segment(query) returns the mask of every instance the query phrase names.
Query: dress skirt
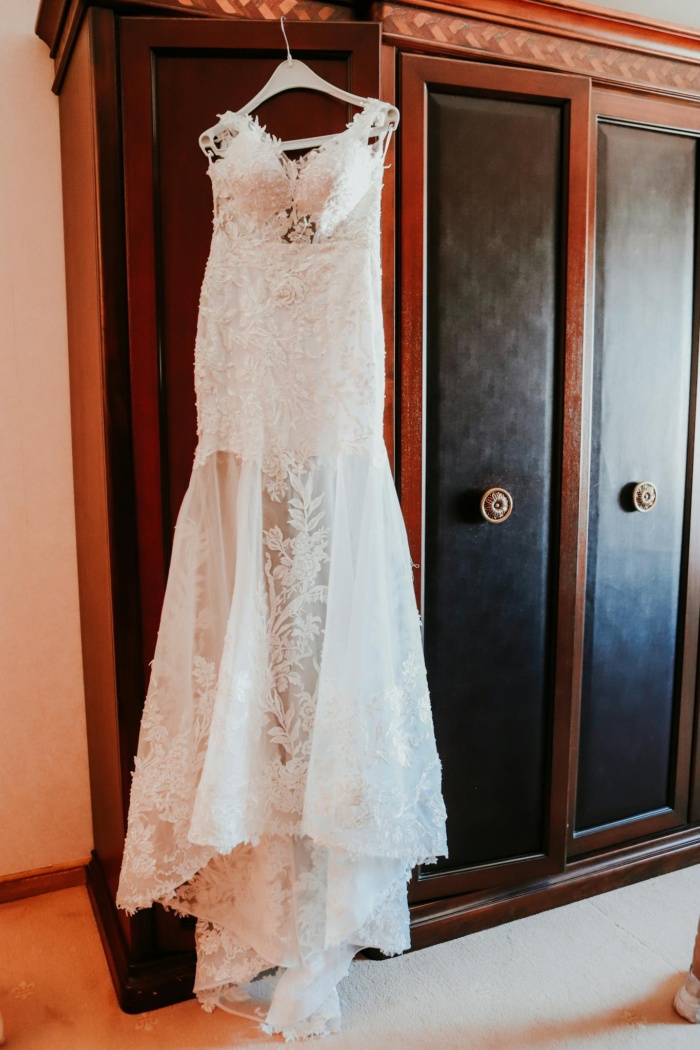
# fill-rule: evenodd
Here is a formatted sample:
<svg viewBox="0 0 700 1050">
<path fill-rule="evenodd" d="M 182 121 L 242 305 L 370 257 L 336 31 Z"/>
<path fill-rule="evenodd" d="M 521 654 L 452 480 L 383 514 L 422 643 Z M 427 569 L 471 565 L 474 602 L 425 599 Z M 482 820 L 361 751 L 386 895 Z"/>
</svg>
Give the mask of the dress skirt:
<svg viewBox="0 0 700 1050">
<path fill-rule="evenodd" d="M 157 901 L 198 918 L 197 995 L 208 1004 L 236 1003 L 236 988 L 270 967 L 286 967 L 287 987 L 280 983 L 267 1021 L 276 1031 L 323 1010 L 355 952 L 368 945 L 392 955 L 409 947 L 406 881 L 413 867 L 446 852 L 444 810 L 406 532 L 386 454 L 342 454 L 326 460 L 296 461 L 291 454 L 274 465 L 217 451 L 195 467 L 177 521 L 165 599 L 139 741 L 118 904 L 131 912 Z"/>
</svg>

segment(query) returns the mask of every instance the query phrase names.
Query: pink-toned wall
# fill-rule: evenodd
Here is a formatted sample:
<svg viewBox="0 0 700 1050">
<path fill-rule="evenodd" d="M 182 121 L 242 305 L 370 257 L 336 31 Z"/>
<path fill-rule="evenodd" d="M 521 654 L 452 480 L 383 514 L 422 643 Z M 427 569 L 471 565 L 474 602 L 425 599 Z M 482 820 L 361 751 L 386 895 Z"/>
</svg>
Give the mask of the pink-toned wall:
<svg viewBox="0 0 700 1050">
<path fill-rule="evenodd" d="M 700 0 L 586 0 L 590 4 L 621 10 L 652 19 L 663 20 L 700 28 Z"/>
<path fill-rule="evenodd" d="M 58 110 L 58 101 L 51 91 L 53 70 L 46 46 L 33 34 L 36 4 L 27 0 L 0 0 L 0 875 L 76 861 L 89 855 L 92 843 L 80 644 L 71 461 Z"/>
</svg>

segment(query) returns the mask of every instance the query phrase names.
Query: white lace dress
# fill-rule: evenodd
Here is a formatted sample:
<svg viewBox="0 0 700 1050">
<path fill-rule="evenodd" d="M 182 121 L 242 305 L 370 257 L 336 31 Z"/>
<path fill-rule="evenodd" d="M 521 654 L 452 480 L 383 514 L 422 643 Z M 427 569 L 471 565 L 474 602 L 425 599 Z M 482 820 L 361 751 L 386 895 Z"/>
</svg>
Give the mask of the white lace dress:
<svg viewBox="0 0 700 1050">
<path fill-rule="evenodd" d="M 339 1018 L 336 984 L 362 946 L 397 954 L 410 946 L 405 882 L 414 866 L 446 853 L 445 816 L 406 533 L 383 441 L 384 349 L 380 290 L 380 199 L 384 165 L 383 144 L 369 133 L 386 120 L 386 104 L 371 99 L 346 130 L 294 161 L 253 118 L 227 112 L 224 155 L 209 167 L 214 199 L 214 232 L 201 293 L 195 358 L 199 438 L 192 476 L 177 521 L 170 569 L 133 778 L 127 837 L 117 903 L 130 912 L 157 902 L 198 918 L 196 993 L 203 1003 L 255 1015 L 290 1038 L 336 1030 Z M 282 968 L 268 1010 L 242 989 L 261 971 Z"/>
</svg>

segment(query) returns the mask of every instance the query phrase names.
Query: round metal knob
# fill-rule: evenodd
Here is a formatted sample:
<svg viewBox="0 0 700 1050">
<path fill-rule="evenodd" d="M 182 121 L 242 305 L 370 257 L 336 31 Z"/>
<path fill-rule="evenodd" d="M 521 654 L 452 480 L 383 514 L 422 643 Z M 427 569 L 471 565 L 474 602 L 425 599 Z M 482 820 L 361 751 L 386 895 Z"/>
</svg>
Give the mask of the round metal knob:
<svg viewBox="0 0 700 1050">
<path fill-rule="evenodd" d="M 480 510 L 483 517 L 487 522 L 496 524 L 504 522 L 511 514 L 513 507 L 513 501 L 511 495 L 504 489 L 500 487 L 494 487 L 486 491 L 483 495 L 480 502 Z"/>
<path fill-rule="evenodd" d="M 635 485 L 632 496 L 635 510 L 644 513 L 651 511 L 657 503 L 657 488 L 650 482 L 644 481 Z"/>
</svg>

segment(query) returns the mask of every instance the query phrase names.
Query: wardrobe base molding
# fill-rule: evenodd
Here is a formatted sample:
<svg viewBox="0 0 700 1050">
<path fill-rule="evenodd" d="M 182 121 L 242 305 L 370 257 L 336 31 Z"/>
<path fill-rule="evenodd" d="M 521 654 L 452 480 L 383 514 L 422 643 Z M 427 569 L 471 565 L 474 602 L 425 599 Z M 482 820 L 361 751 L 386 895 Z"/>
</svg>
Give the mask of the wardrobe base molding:
<svg viewBox="0 0 700 1050">
<path fill-rule="evenodd" d="M 411 905 L 411 948 L 419 949 L 558 907 L 700 863 L 700 829 L 693 828 L 642 845 L 623 848 L 592 857 L 579 858 L 568 864 L 564 873 L 508 888 L 497 894 L 487 891 Z"/>
<path fill-rule="evenodd" d="M 47 866 L 0 877 L 0 904 L 6 903 L 76 886 L 85 885 L 87 860 L 81 860 L 68 864 Z"/>
<path fill-rule="evenodd" d="M 195 952 L 175 953 L 144 962 L 135 962 L 131 960 L 114 902 L 109 892 L 98 856 L 93 852 L 87 871 L 87 888 L 120 1008 L 126 1013 L 137 1014 L 174 1004 L 192 998 L 196 959 Z"/>
</svg>

